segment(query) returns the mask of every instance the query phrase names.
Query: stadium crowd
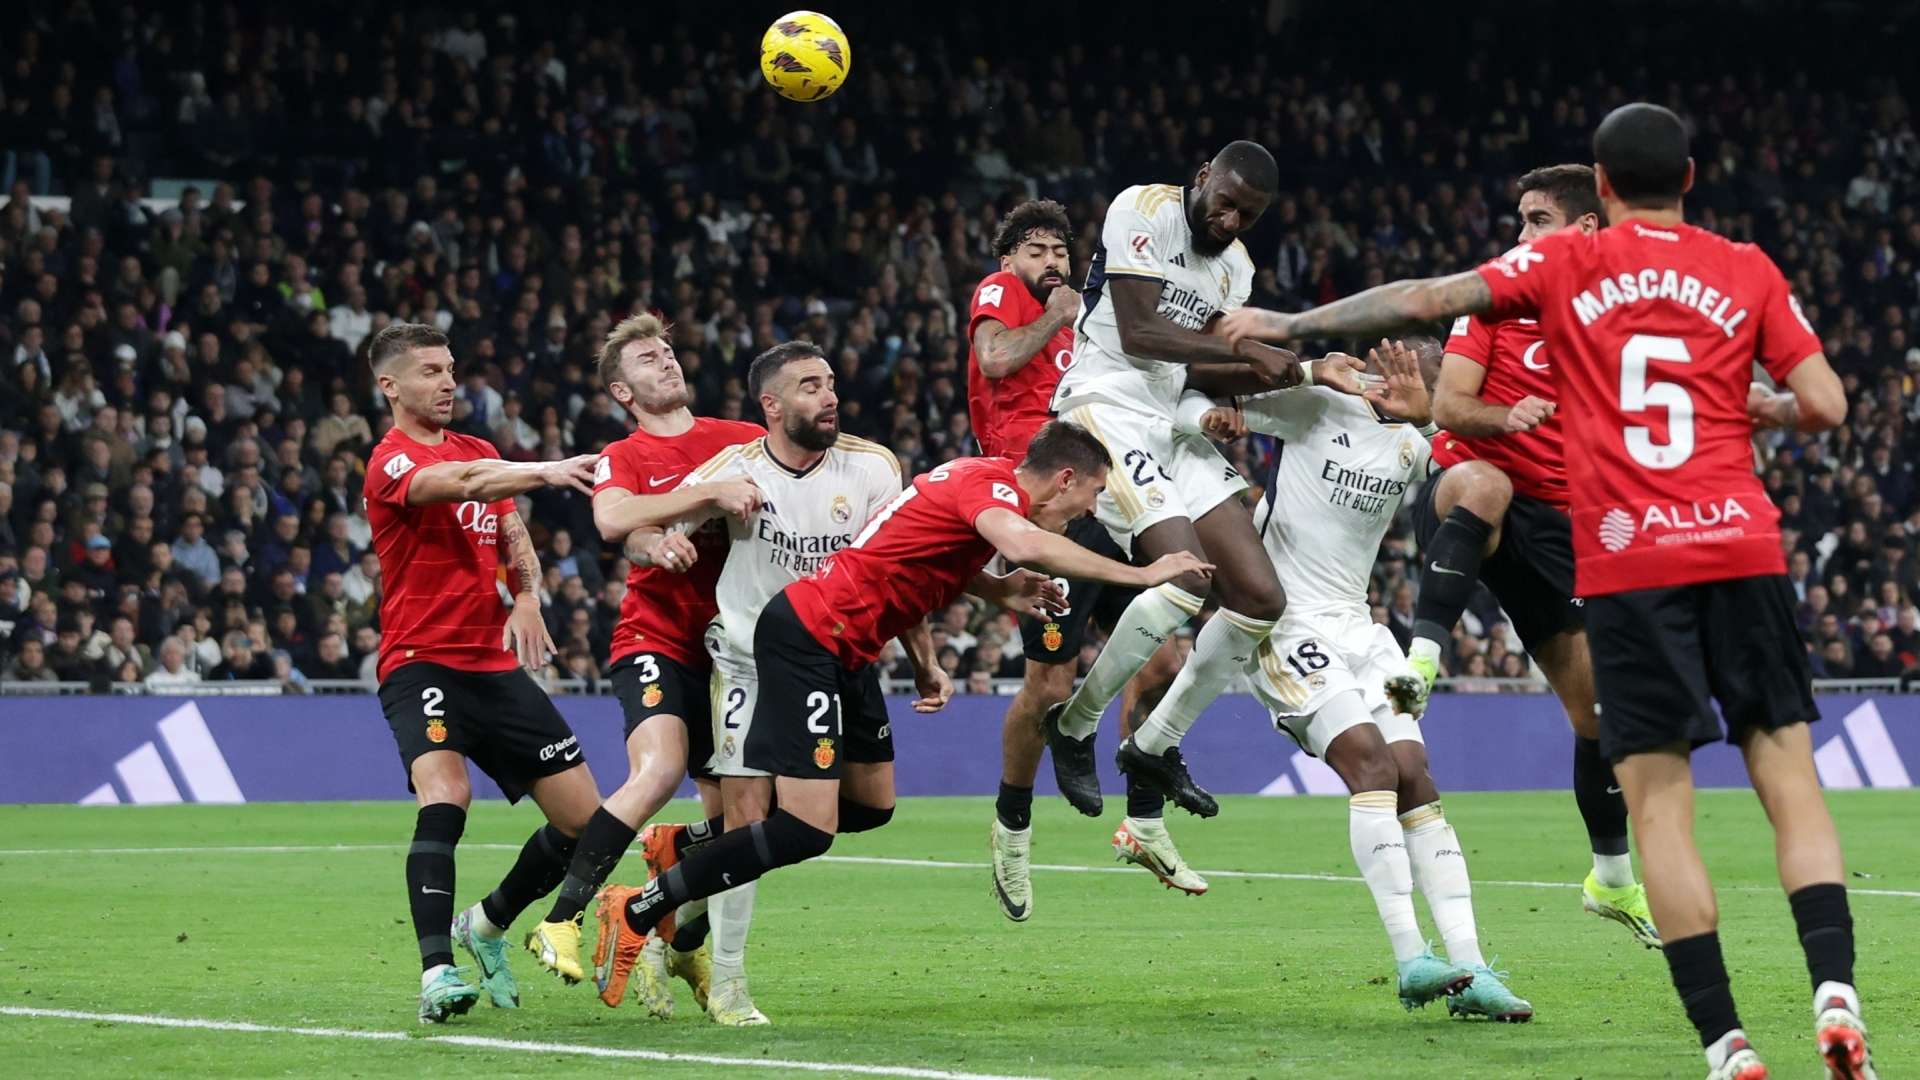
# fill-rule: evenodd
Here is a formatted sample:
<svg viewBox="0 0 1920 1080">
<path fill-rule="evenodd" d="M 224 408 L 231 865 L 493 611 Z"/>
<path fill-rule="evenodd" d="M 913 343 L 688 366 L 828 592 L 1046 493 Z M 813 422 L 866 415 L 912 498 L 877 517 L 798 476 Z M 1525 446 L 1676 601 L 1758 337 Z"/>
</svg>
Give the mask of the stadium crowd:
<svg viewBox="0 0 1920 1080">
<path fill-rule="evenodd" d="M 994 44 L 989 27 L 963 26 L 941 41 L 878 23 L 856 35 L 854 77 L 836 98 L 802 107 L 774 97 L 749 61 L 754 36 L 680 20 L 650 38 L 517 4 L 440 18 L 398 7 L 330 13 L 192 5 L 190 13 L 80 4 L 24 20 L 0 45 L 0 571 L 0 680 L 183 685 L 213 679 L 370 679 L 380 581 L 360 498 L 364 457 L 389 420 L 361 356 L 368 335 L 392 319 L 431 322 L 449 333 L 461 369 L 455 425 L 521 460 L 588 452 L 625 435 L 630 425 L 592 375 L 591 354 L 616 319 L 642 308 L 666 317 L 700 413 L 755 419 L 742 376 L 756 351 L 796 336 L 825 344 L 837 367 L 843 429 L 889 444 L 911 472 L 970 451 L 963 332 L 973 284 L 996 265 L 986 245 L 1000 214 L 1025 197 L 1059 198 L 1076 221 L 1075 276 L 1086 266 L 1108 196 L 1131 183 L 1181 180 L 1231 137 L 1258 138 L 1281 160 L 1283 191 L 1247 243 L 1259 270 L 1252 303 L 1298 310 L 1392 278 L 1465 269 L 1513 244 L 1512 177 L 1536 164 L 1587 160 L 1591 126 L 1612 104 L 1644 95 L 1677 109 L 1695 128 L 1700 182 L 1687 207 L 1695 222 L 1766 248 L 1786 271 L 1852 396 L 1853 422 L 1824 437 L 1784 436 L 1761 448 L 1767 486 L 1785 512 L 1792 574 L 1816 675 L 1901 676 L 1920 661 L 1920 487 L 1914 476 L 1920 377 L 1920 140 L 1894 72 L 1848 70 L 1849 94 L 1819 86 L 1811 64 L 1771 78 L 1690 59 L 1684 83 L 1584 68 L 1546 52 L 1508 70 L 1497 28 L 1477 23 L 1446 69 L 1359 73 L 1310 36 L 1269 53 L 1231 45 L 1232 61 L 1173 55 L 1099 36 Z M 624 589 L 625 566 L 599 542 L 583 497 L 554 491 L 531 500 L 561 675 L 596 678 Z M 964 690 L 1022 671 L 1012 622 L 959 604 L 940 616 L 935 640 Z M 1529 666 L 1484 591 L 1460 629 L 1452 674 L 1523 677 Z M 1377 563 L 1376 615 L 1407 636 L 1419 566 L 1399 529 Z M 1254 439 L 1234 450 L 1246 475 L 1260 478 L 1271 448 Z M 143 203 L 160 177 L 196 177 L 174 201 Z"/>
</svg>

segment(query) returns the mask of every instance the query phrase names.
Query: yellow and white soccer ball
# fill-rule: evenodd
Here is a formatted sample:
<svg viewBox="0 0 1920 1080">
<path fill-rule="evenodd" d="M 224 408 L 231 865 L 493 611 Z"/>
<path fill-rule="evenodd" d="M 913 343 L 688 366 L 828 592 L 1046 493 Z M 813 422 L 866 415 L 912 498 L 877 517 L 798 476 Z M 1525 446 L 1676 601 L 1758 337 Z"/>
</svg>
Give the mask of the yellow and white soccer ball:
<svg viewBox="0 0 1920 1080">
<path fill-rule="evenodd" d="M 850 45 L 845 33 L 833 19 L 815 12 L 802 10 L 790 13 L 775 21 L 766 31 L 761 44 L 760 66 L 765 79 L 782 97 L 801 102 L 818 101 L 834 93 L 846 79 L 851 63 Z"/>
</svg>

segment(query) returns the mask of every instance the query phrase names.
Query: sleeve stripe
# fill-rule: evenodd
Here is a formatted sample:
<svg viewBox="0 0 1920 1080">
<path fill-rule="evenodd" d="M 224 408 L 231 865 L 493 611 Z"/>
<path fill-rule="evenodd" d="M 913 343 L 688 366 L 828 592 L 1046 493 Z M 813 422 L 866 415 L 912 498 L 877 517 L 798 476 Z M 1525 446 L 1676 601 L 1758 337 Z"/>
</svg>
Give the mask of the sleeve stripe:
<svg viewBox="0 0 1920 1080">
<path fill-rule="evenodd" d="M 1109 265 L 1104 269 L 1107 277 L 1121 277 L 1141 280 L 1164 281 L 1164 275 L 1143 271 L 1135 271 L 1124 269 L 1116 269 Z"/>
</svg>

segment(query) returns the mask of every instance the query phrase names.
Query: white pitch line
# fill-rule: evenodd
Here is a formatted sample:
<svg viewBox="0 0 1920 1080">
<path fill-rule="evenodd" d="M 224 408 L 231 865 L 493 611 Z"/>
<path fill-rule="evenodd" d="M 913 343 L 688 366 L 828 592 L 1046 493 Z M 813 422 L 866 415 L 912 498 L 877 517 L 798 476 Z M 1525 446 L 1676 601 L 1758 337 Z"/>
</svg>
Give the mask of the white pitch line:
<svg viewBox="0 0 1920 1080">
<path fill-rule="evenodd" d="M 343 844 L 339 845 L 259 845 L 90 848 L 28 848 L 0 849 L 0 857 L 23 856 L 229 854 L 311 854 L 403 851 L 406 844 Z M 809 862 L 978 871 L 991 869 L 990 863 L 863 856 L 824 855 Z M 1318 873 L 1280 872 L 1220 869 L 1200 869 L 1202 876 L 1240 879 L 1364 884 L 1359 876 Z M 1055 872 L 1136 875 L 1138 871 L 1130 867 L 1063 864 L 1031 864 L 1031 870 Z M 1582 886 L 1572 882 L 1473 878 L 1476 886 L 1552 889 L 1576 889 Z M 1920 891 L 1849 887 L 1849 895 L 1920 899 Z M 461 843 L 464 850 L 519 851 L 521 846 L 514 843 Z M 1773 892 L 1777 887 L 1764 885 L 1727 885 L 1718 887 L 1727 891 Z"/>
<path fill-rule="evenodd" d="M 722 1056 L 460 1035 L 413 1036 L 403 1032 L 314 1027 L 299 1027 L 148 1014 L 104 1013 L 62 1009 L 0 1006 L 0 1015 L 42 1019 L 58 1019 L 170 1028 L 418 1044 L 446 1044 L 469 1048 L 734 1067 L 908 1078 L 915 1080 L 1030 1080 L 1034 1078 L 973 1073 L 915 1067 Z"/>
</svg>

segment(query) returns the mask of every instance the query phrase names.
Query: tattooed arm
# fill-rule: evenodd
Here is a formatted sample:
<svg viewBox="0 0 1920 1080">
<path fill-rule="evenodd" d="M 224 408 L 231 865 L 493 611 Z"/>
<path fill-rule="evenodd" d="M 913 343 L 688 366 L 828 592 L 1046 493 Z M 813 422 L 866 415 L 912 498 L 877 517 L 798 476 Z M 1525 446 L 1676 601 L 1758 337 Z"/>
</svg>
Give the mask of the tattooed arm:
<svg viewBox="0 0 1920 1080">
<path fill-rule="evenodd" d="M 1274 341 L 1326 338 L 1347 339 L 1374 339 L 1414 323 L 1428 323 L 1461 315 L 1483 313 L 1492 306 L 1492 291 L 1477 271 L 1468 271 L 1442 278 L 1418 279 L 1389 283 L 1298 314 L 1244 308 L 1226 315 L 1223 328 L 1229 339 L 1236 342 L 1247 339 Z"/>
<path fill-rule="evenodd" d="M 539 590 L 541 571 L 538 555 L 519 513 L 515 511 L 502 516 L 500 537 L 501 551 L 508 565 L 508 576 L 514 601 L 503 630 L 502 649 L 516 653 L 523 668 L 536 673 L 544 668 L 557 649 L 542 617 Z"/>
</svg>

